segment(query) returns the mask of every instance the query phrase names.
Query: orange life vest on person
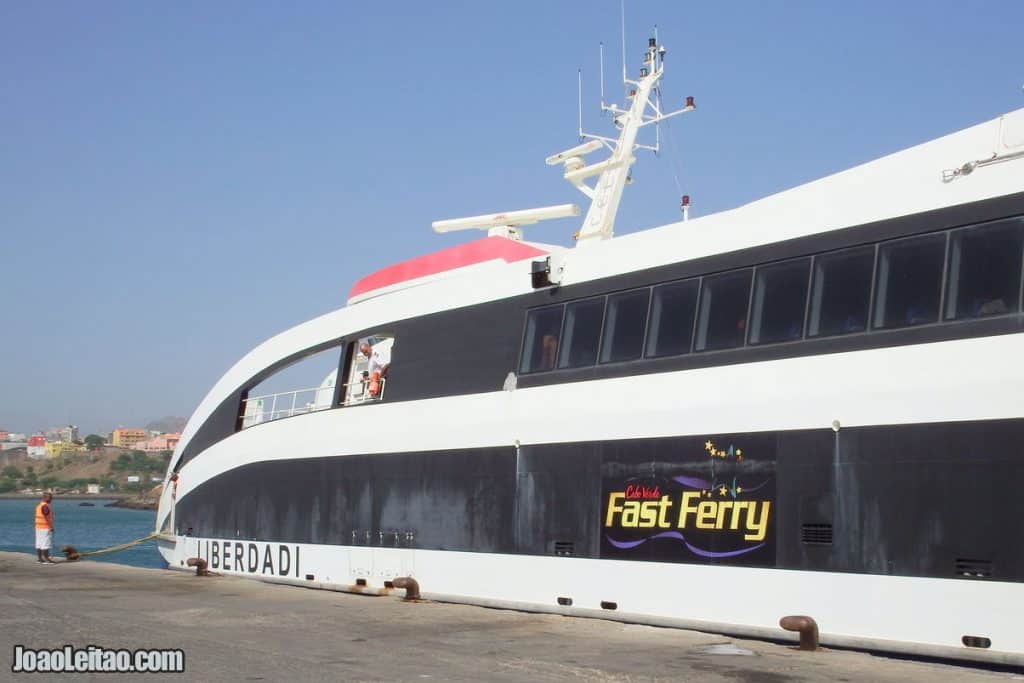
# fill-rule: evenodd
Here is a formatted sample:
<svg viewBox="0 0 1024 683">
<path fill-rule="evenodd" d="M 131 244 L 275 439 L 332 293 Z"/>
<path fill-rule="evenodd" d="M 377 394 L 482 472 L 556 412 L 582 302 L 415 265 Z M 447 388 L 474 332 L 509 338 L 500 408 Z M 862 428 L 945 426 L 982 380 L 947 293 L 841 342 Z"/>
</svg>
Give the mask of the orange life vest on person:
<svg viewBox="0 0 1024 683">
<path fill-rule="evenodd" d="M 42 501 L 35 507 L 35 529 L 53 529 L 53 511 L 52 504 Z M 43 514 L 43 507 L 48 506 L 48 514 Z"/>
</svg>

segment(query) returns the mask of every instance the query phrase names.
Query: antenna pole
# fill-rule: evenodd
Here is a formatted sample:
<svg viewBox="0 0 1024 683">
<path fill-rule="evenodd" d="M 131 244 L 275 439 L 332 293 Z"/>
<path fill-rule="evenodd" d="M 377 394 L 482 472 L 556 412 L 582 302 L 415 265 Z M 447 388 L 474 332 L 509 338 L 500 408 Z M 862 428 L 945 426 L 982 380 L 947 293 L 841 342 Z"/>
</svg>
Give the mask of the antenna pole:
<svg viewBox="0 0 1024 683">
<path fill-rule="evenodd" d="M 604 111 L 605 105 L 604 75 L 603 45 L 603 41 L 599 45 L 600 78 L 600 103 L 602 112 Z"/>
<path fill-rule="evenodd" d="M 626 85 L 627 78 L 626 61 L 626 50 L 625 27 L 625 0 L 621 0 L 621 30 L 622 52 L 622 76 L 623 84 Z"/>
<path fill-rule="evenodd" d="M 581 69 L 578 69 L 578 135 L 581 141 L 583 139 L 582 116 L 582 74 Z"/>
</svg>

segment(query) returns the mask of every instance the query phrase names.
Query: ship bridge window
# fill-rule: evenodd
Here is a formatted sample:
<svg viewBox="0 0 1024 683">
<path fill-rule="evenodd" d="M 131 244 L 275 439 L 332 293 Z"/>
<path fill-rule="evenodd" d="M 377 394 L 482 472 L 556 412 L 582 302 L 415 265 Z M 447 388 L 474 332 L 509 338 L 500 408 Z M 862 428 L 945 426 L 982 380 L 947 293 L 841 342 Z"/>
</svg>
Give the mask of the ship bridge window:
<svg viewBox="0 0 1024 683">
<path fill-rule="evenodd" d="M 720 350 L 742 346 L 745 338 L 751 281 L 751 268 L 703 278 L 696 342 L 695 347 L 697 351 Z"/>
<path fill-rule="evenodd" d="M 968 227 L 953 232 L 950 249 L 945 319 L 974 318 L 1016 312 L 1019 308 L 1021 280 L 1022 252 L 1024 248 L 1024 219 L 1017 218 L 984 225 Z"/>
<path fill-rule="evenodd" d="M 646 326 L 650 293 L 649 289 L 642 289 L 609 296 L 605 321 L 600 359 L 602 363 L 627 361 L 640 358 L 643 349 L 644 335 Z"/>
<path fill-rule="evenodd" d="M 558 343 L 560 337 L 564 308 L 561 304 L 537 309 L 530 311 L 527 317 L 526 329 L 520 368 L 521 374 L 549 371 L 554 369 L 557 355 Z"/>
<path fill-rule="evenodd" d="M 945 256 L 946 234 L 936 234 L 896 241 L 880 245 L 873 326 L 877 328 L 896 328 L 936 322 L 939 316 L 939 306 Z"/>
<path fill-rule="evenodd" d="M 646 350 L 646 357 L 658 357 L 690 353 L 699 286 L 699 279 L 695 279 L 663 285 L 654 288 Z"/>
<path fill-rule="evenodd" d="M 574 302 L 566 305 L 565 322 L 562 342 L 559 349 L 558 360 L 558 368 L 562 369 L 583 367 L 594 365 L 597 358 L 604 311 L 604 296 L 586 300 Z"/>
<path fill-rule="evenodd" d="M 298 357 L 284 367 L 277 370 L 248 389 L 243 398 L 239 425 L 244 429 L 261 423 L 306 413 L 328 409 L 334 406 L 341 348 L 340 344 L 326 349 Z"/>
<path fill-rule="evenodd" d="M 810 257 L 758 268 L 756 274 L 752 308 L 749 343 L 753 345 L 799 340 L 803 335 L 804 322 L 810 265 Z"/>
<path fill-rule="evenodd" d="M 871 289 L 875 257 L 875 247 L 869 246 L 825 254 L 814 257 L 813 282 L 809 308 L 808 337 L 840 335 L 866 331 L 868 321 Z"/>
</svg>

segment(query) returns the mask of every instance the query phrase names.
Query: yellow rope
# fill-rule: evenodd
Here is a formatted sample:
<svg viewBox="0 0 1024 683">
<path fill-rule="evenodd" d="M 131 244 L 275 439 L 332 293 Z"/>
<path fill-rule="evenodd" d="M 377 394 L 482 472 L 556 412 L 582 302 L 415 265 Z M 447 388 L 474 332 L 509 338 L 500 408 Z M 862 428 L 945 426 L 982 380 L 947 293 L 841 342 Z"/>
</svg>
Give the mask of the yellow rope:
<svg viewBox="0 0 1024 683">
<path fill-rule="evenodd" d="M 161 535 L 157 532 L 136 540 L 102 549 L 93 551 L 80 553 L 80 557 L 104 554 L 120 551 L 153 539 Z"/>
</svg>

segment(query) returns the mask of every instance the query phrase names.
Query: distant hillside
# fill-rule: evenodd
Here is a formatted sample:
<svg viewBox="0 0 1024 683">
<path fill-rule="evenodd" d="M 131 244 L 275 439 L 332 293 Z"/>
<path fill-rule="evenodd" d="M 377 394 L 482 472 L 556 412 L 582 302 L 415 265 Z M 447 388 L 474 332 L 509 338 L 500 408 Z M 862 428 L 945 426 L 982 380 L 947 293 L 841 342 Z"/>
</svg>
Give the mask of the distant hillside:
<svg viewBox="0 0 1024 683">
<path fill-rule="evenodd" d="M 87 483 L 100 483 L 105 490 L 127 491 L 131 492 L 150 489 L 153 485 L 152 477 L 163 477 L 170 456 L 162 454 L 150 454 L 113 448 L 107 448 L 96 451 L 68 453 L 56 458 L 36 460 L 21 458 L 0 459 L 0 494 L 28 487 L 57 487 L 61 489 L 83 489 Z M 128 476 L 139 476 L 139 484 L 127 484 Z"/>
<path fill-rule="evenodd" d="M 187 418 L 182 417 L 168 416 L 148 423 L 145 428 L 148 430 L 154 430 L 167 433 L 182 433 L 187 422 Z"/>
</svg>

